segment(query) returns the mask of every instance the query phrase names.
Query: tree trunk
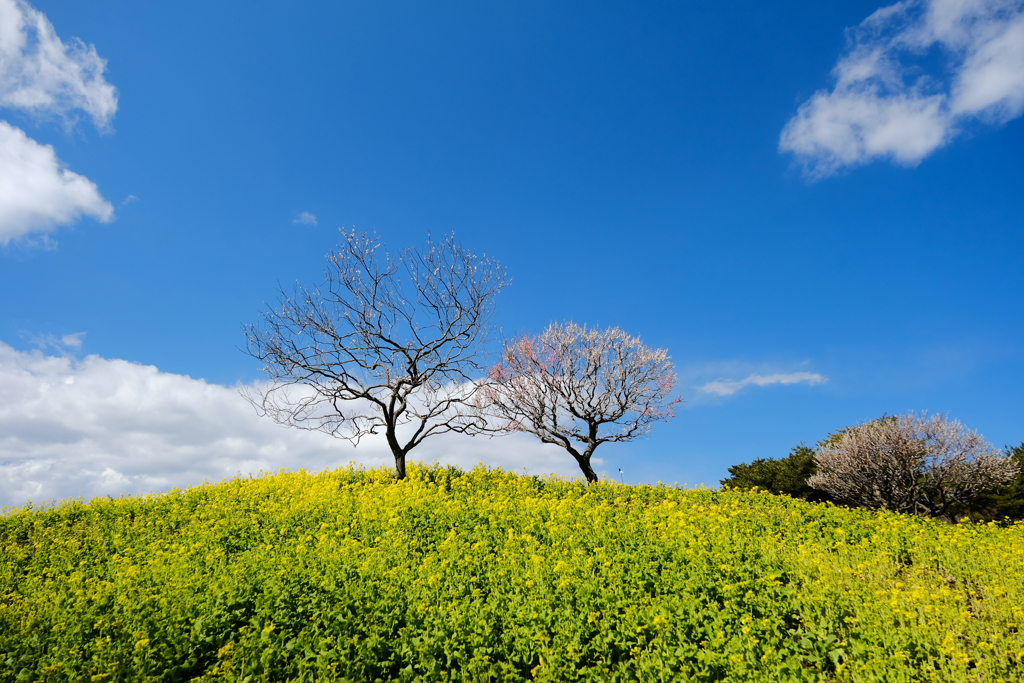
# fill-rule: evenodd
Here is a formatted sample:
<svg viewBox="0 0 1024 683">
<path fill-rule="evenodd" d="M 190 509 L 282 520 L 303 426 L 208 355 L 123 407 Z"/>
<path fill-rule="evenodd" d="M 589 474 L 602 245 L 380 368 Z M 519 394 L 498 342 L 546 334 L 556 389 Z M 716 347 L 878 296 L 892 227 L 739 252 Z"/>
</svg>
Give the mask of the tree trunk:
<svg viewBox="0 0 1024 683">
<path fill-rule="evenodd" d="M 401 480 L 405 479 L 406 475 L 406 460 L 407 449 L 403 449 L 399 444 L 393 427 L 389 426 L 386 432 L 386 439 L 395 459 L 396 475 L 396 479 Z"/>
<path fill-rule="evenodd" d="M 591 467 L 590 462 L 590 455 L 577 455 L 576 459 L 580 468 L 587 480 L 588 484 L 592 484 L 598 482 L 598 477 Z"/>
</svg>

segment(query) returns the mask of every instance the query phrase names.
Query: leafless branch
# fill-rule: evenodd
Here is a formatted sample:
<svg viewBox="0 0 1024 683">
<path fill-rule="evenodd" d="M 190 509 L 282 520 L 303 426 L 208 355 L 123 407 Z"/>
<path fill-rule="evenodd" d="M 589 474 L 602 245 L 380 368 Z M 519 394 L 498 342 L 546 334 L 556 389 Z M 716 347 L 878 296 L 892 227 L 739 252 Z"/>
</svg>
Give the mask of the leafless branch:
<svg viewBox="0 0 1024 683">
<path fill-rule="evenodd" d="M 383 252 L 377 236 L 341 230 L 346 239 L 338 250 L 330 252 L 324 282 L 312 291 L 298 285 L 292 295 L 280 290 L 278 306 L 264 311 L 262 325 L 246 325 L 247 353 L 260 360 L 270 381 L 267 388 L 246 394 L 259 411 L 284 425 L 323 432 L 358 443 L 363 436 L 383 432 L 394 455 L 399 478 L 405 477 L 405 455 L 427 437 L 447 432 L 473 434 L 486 427 L 486 418 L 467 407 L 478 387 L 473 380 L 483 370 L 478 358 L 493 308 L 493 298 L 509 281 L 503 269 L 495 260 L 477 256 L 455 244 L 453 235 L 422 250 L 408 249 L 393 256 Z"/>
</svg>

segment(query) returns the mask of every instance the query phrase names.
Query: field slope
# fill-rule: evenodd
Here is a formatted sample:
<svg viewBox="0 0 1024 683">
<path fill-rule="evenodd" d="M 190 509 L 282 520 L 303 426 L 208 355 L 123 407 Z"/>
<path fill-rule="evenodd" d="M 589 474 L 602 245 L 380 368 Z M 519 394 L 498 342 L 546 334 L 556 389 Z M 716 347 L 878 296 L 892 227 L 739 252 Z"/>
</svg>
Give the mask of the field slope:
<svg viewBox="0 0 1024 683">
<path fill-rule="evenodd" d="M 557 681 L 1024 681 L 1024 526 L 952 525 L 892 514 L 854 511 L 763 494 L 569 482 L 478 469 L 468 473 L 437 467 L 411 467 L 409 480 L 396 483 L 386 471 L 350 469 L 270 475 L 144 497 L 64 503 L 50 509 L 9 511 L 0 518 L 0 681 L 374 680 Z"/>
</svg>

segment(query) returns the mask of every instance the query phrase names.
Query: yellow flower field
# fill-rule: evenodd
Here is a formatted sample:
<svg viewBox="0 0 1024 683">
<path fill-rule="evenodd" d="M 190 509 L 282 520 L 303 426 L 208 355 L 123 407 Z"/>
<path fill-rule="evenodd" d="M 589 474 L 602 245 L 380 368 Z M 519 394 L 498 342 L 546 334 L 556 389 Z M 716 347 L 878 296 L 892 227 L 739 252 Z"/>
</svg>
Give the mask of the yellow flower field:
<svg viewBox="0 0 1024 683">
<path fill-rule="evenodd" d="M 414 681 L 1024 681 L 1024 526 L 954 525 L 901 515 L 850 510 L 758 493 L 578 482 L 524 476 L 480 468 L 466 474 L 451 468 L 412 466 L 407 481 L 395 481 L 388 471 L 348 468 L 321 473 L 281 473 L 141 497 L 64 503 L 50 509 L 8 511 L 0 520 L 0 681 Z"/>
</svg>

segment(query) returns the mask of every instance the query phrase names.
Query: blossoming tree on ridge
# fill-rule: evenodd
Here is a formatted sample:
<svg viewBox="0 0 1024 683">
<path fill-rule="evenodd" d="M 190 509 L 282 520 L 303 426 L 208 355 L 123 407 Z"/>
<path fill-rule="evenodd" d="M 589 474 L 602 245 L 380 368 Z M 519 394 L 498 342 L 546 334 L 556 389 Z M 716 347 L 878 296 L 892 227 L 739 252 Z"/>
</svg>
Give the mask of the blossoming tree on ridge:
<svg viewBox="0 0 1024 683">
<path fill-rule="evenodd" d="M 629 441 L 648 434 L 652 423 L 674 417 L 676 405 L 683 399 L 669 397 L 677 380 L 666 350 L 649 348 L 639 339 L 616 327 L 599 330 L 569 322 L 564 324 L 553 323 L 541 335 L 520 337 L 505 344 L 501 359 L 490 371 L 489 380 L 477 400 L 482 412 L 502 419 L 504 432 L 525 432 L 535 435 L 544 443 L 562 446 L 575 460 L 589 483 L 599 479 L 591 467 L 591 456 L 601 443 Z"/>
<path fill-rule="evenodd" d="M 940 414 L 931 416 L 910 412 L 904 415 L 887 416 L 843 430 L 820 444 L 814 456 L 817 471 L 807 482 L 809 486 L 826 492 L 839 501 L 858 506 L 953 519 L 965 511 L 984 493 L 996 490 L 1012 481 L 1019 471 L 1016 462 L 995 449 L 978 433 Z"/>
</svg>

